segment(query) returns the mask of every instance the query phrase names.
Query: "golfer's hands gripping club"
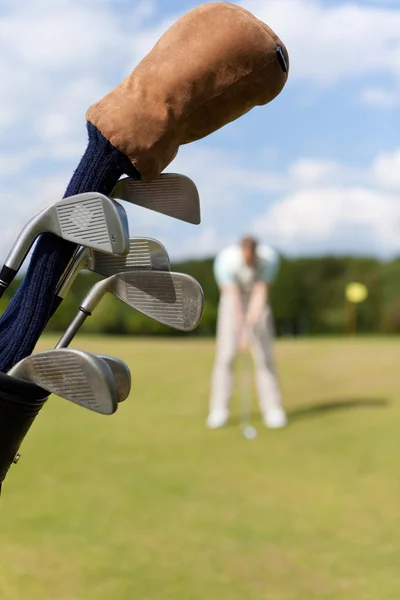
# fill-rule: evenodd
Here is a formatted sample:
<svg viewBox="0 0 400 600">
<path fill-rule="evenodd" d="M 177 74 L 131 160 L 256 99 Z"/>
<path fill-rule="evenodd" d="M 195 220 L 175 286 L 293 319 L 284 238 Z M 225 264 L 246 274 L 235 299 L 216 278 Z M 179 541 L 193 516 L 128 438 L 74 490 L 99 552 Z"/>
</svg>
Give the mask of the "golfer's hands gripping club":
<svg viewBox="0 0 400 600">
<path fill-rule="evenodd" d="M 240 330 L 239 333 L 239 338 L 238 347 L 240 352 L 244 353 L 249 351 L 250 347 L 250 342 L 248 333 L 247 328 L 243 326 Z"/>
</svg>

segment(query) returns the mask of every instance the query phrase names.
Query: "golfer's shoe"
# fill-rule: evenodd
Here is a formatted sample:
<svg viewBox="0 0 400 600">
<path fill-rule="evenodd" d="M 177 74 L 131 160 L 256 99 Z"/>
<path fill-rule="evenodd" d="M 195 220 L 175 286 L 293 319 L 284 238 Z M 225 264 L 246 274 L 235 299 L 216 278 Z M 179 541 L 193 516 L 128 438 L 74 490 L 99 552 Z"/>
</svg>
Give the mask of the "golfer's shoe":
<svg viewBox="0 0 400 600">
<path fill-rule="evenodd" d="M 222 427 L 227 423 L 229 415 L 228 411 L 224 410 L 216 410 L 209 413 L 206 423 L 208 428 L 212 429 L 216 429 Z"/>
<path fill-rule="evenodd" d="M 268 428 L 275 429 L 284 428 L 287 424 L 287 417 L 284 411 L 281 407 L 275 407 L 269 409 L 264 415 L 264 423 Z"/>
</svg>

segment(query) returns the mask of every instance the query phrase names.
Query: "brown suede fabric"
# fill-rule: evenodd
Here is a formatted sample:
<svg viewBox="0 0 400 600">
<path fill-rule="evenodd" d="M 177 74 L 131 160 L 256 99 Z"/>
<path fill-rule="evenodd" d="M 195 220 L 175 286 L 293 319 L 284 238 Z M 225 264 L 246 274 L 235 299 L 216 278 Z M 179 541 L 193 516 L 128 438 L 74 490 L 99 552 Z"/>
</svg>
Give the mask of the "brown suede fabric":
<svg viewBox="0 0 400 600">
<path fill-rule="evenodd" d="M 286 82 L 288 74 L 282 68 L 276 52 L 277 45 L 281 45 L 288 66 L 289 60 L 285 46 L 270 28 L 245 9 L 225 2 L 214 2 L 201 5 L 185 14 L 165 32 L 151 51 L 125 80 L 101 100 L 88 109 L 87 118 L 114 146 L 128 156 L 145 181 L 156 178 L 175 157 L 180 145 L 202 138 L 241 116 L 255 106 L 267 104 L 280 93 Z"/>
</svg>

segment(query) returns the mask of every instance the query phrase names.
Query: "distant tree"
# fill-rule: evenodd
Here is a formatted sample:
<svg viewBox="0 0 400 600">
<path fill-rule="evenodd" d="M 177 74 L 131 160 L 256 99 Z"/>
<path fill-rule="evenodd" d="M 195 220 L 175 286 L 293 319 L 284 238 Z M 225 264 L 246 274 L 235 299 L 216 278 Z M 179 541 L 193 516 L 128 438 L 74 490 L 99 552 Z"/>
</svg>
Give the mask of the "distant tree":
<svg viewBox="0 0 400 600">
<path fill-rule="evenodd" d="M 341 334 L 345 331 L 346 318 L 345 286 L 352 281 L 358 281 L 365 284 L 369 291 L 368 299 L 358 306 L 358 331 L 364 333 L 400 333 L 400 259 L 384 262 L 371 258 L 327 256 L 295 259 L 282 256 L 280 271 L 271 289 L 270 298 L 278 335 L 298 335 Z M 187 335 L 160 324 L 132 310 L 110 295 L 105 296 L 92 316 L 87 321 L 83 330 L 89 333 L 102 333 L 136 335 Z M 191 260 L 173 264 L 172 269 L 193 275 L 203 287 L 205 298 L 203 316 L 198 328 L 189 335 L 204 336 L 214 335 L 216 326 L 219 295 L 213 272 L 213 257 L 202 260 Z M 66 298 L 47 326 L 47 331 L 60 332 L 65 329 L 77 312 L 80 302 L 99 277 L 91 273 L 83 273 L 78 276 Z M 0 310 L 4 311 L 20 283 L 19 279 L 14 281 L 0 301 Z"/>
</svg>

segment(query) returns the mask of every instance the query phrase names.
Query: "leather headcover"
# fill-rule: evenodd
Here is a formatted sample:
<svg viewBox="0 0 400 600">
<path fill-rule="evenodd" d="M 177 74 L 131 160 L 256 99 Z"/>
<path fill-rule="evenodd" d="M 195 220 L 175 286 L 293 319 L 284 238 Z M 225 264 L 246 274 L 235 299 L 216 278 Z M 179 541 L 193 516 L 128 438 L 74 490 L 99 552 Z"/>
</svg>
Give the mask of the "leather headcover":
<svg viewBox="0 0 400 600">
<path fill-rule="evenodd" d="M 282 90 L 287 80 L 289 64 L 288 53 L 283 43 L 268 26 L 242 7 L 224 2 L 214 2 L 201 5 L 185 14 L 165 32 L 150 52 L 124 81 L 101 100 L 89 108 L 86 117 L 115 147 L 128 156 L 145 181 L 156 178 L 175 157 L 180 145 L 202 138 L 241 116 L 257 105 L 263 105 L 274 99 Z"/>
</svg>

